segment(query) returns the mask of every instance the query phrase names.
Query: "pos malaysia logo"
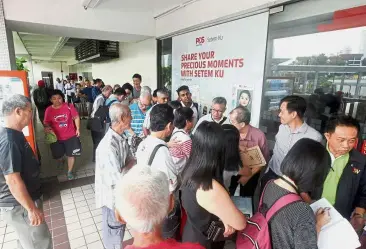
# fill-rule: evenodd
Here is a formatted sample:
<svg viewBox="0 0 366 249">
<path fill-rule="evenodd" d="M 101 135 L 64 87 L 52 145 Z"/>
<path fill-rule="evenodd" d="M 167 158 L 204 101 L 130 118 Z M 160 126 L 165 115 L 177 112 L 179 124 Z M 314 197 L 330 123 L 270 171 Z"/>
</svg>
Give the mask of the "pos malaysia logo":
<svg viewBox="0 0 366 249">
<path fill-rule="evenodd" d="M 196 46 L 202 46 L 205 42 L 205 37 L 204 36 L 196 38 Z"/>
</svg>

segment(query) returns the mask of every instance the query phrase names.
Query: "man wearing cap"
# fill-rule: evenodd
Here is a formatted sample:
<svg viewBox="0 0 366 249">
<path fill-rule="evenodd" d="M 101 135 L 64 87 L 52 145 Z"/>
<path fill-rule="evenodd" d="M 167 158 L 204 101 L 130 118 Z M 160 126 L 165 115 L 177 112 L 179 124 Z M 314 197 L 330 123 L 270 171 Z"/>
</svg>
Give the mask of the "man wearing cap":
<svg viewBox="0 0 366 249">
<path fill-rule="evenodd" d="M 33 95 L 34 102 L 37 108 L 39 118 L 41 122 L 42 123 L 43 123 L 45 112 L 45 111 L 50 104 L 50 96 L 47 89 L 44 81 L 43 80 L 39 80 L 38 83 L 38 88 L 34 90 Z"/>
</svg>

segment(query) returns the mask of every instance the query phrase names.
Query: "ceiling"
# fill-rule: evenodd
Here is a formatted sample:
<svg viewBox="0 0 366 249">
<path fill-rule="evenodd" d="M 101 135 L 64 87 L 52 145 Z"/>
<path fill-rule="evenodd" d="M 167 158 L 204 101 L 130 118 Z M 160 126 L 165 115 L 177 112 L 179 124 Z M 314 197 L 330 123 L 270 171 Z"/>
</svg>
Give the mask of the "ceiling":
<svg viewBox="0 0 366 249">
<path fill-rule="evenodd" d="M 27 53 L 31 55 L 33 59 L 56 61 L 67 61 L 74 58 L 74 48 L 81 43 L 83 39 L 70 38 L 66 37 L 55 36 L 36 34 L 31 33 L 17 32 L 16 35 L 18 35 L 20 40 L 23 44 L 27 52 Z M 16 51 L 17 54 L 17 48 Z"/>
</svg>

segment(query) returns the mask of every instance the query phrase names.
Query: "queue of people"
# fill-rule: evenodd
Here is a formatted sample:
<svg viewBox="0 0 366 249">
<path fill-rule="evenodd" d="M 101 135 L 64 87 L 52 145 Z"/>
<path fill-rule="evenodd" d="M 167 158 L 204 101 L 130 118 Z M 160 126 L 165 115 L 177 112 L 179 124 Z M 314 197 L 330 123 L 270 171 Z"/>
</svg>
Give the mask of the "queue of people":
<svg viewBox="0 0 366 249">
<path fill-rule="evenodd" d="M 133 77 L 133 86 L 128 83 L 114 88 L 99 81 L 93 86 L 82 91 L 93 103 L 89 125 L 94 146 L 96 207 L 102 209 L 103 242 L 106 249 L 121 248 L 127 223 L 134 231 L 134 242 L 129 249 L 156 248 L 224 248 L 226 240 L 235 240 L 235 235 L 245 234 L 253 223 L 236 205 L 232 197 L 237 193 L 242 197 L 251 197 L 257 212 L 263 216 L 268 214 L 272 217 L 267 221 L 270 245 L 274 249 L 297 249 L 301 248 L 316 249 L 321 229 L 331 221 L 329 210 L 320 208 L 314 213 L 310 206 L 315 201 L 325 197 L 359 234 L 365 226 L 366 190 L 366 158 L 354 148 L 360 131 L 360 124 L 352 117 L 340 115 L 330 118 L 325 129 L 324 136 L 308 125 L 305 120 L 306 101 L 298 96 L 287 96 L 281 100 L 279 108 L 280 125 L 272 156 L 264 133 L 251 125 L 251 114 L 248 108 L 241 105 L 228 112 L 226 98 L 220 97 L 213 98 L 210 113 L 201 117 L 198 106 L 193 100 L 188 86 L 182 86 L 177 89 L 178 100 L 168 101 L 169 95 L 165 89 L 157 89 L 153 93 L 149 87 L 141 86 L 142 76 L 135 73 Z M 1 131 L 0 147 L 3 151 L 1 168 L 3 172 L 0 178 L 4 194 L 0 201 L 0 208 L 16 207 L 14 213 L 25 209 L 28 213 L 30 222 L 19 224 L 9 212 L 5 219 L 16 227 L 16 231 L 26 234 L 19 239 L 24 248 L 49 248 L 50 236 L 39 208 L 41 204 L 39 189 L 39 165 L 35 158 L 26 160 L 34 155 L 30 148 L 24 147 L 25 138 L 21 131 L 30 119 L 30 100 L 19 95 L 3 103 L 3 114 L 6 118 L 6 126 Z M 75 107 L 67 102 L 61 90 L 51 92 L 51 104 L 45 111 L 44 124 L 46 133 L 55 134 L 56 140 L 51 146 L 53 156 L 62 164 L 66 155 L 68 166 L 68 177 L 71 181 L 75 158 L 81 154 L 80 131 L 80 117 Z M 254 147 L 258 148 L 267 163 L 266 167 L 250 167 L 241 156 Z M 33 242 L 29 232 L 42 234 L 37 247 L 26 247 Z M 255 245 L 263 245 L 257 238 L 237 237 Z"/>
</svg>

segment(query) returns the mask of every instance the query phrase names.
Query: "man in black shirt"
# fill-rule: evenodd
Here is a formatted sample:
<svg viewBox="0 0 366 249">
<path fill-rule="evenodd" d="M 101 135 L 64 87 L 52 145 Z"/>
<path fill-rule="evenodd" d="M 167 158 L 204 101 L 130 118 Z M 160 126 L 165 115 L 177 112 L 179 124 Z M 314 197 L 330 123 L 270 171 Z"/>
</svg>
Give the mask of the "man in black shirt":
<svg viewBox="0 0 366 249">
<path fill-rule="evenodd" d="M 40 167 L 39 162 L 22 132 L 22 131 L 29 123 L 32 117 L 32 111 L 30 99 L 22 95 L 16 94 L 3 102 L 2 109 L 3 116 L 5 119 L 5 127 L 0 129 L 0 210 L 2 211 L 4 220 L 13 227 L 19 238 L 19 242 L 22 248 L 33 249 L 52 249 L 52 244 L 51 236 L 43 215 L 42 208 L 40 174 Z"/>
</svg>

